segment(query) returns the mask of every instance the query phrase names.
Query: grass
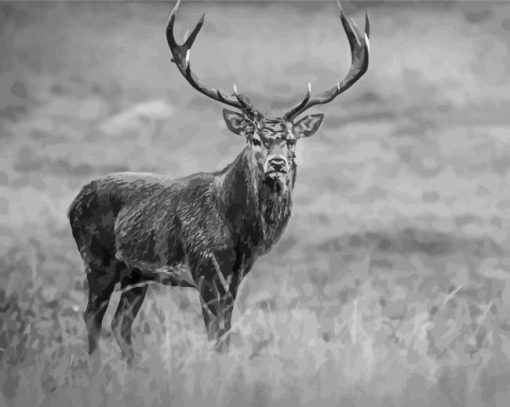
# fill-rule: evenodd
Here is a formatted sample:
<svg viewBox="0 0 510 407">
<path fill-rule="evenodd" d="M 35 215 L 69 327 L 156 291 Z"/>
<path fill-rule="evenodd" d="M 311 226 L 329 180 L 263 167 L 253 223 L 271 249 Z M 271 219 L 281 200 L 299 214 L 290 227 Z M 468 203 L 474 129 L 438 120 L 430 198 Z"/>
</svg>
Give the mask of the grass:
<svg viewBox="0 0 510 407">
<path fill-rule="evenodd" d="M 508 394 L 508 363 L 510 344 L 504 323 L 505 304 L 496 293 L 501 289 L 484 280 L 450 288 L 448 292 L 437 290 L 435 295 L 419 295 L 435 270 L 421 269 L 390 284 L 390 279 L 377 276 L 347 284 L 327 285 L 320 291 L 317 286 L 305 285 L 297 306 L 288 282 L 282 285 L 276 302 L 263 301 L 251 306 L 235 319 L 233 346 L 227 355 L 219 355 L 213 352 L 202 331 L 198 303 L 179 304 L 169 296 L 154 296 L 144 308 L 136 326 L 136 347 L 140 354 L 139 364 L 130 371 L 119 359 L 119 351 L 108 337 L 102 342 L 100 358 L 90 360 L 85 350 L 85 333 L 78 304 L 85 302 L 81 291 L 58 295 L 58 301 L 48 299 L 43 287 L 27 287 L 6 312 L 12 325 L 2 330 L 9 346 L 4 349 L 2 363 L 10 368 L 2 370 L 3 392 L 15 406 L 44 401 L 49 405 L 102 405 L 203 405 L 288 405 L 293 403 L 331 405 L 350 403 L 358 405 L 376 403 L 432 405 L 502 405 Z M 415 290 L 409 289 L 410 283 L 401 280 L 415 280 Z"/>
<path fill-rule="evenodd" d="M 106 331 L 97 356 L 88 357 L 82 315 L 86 302 L 83 268 L 65 217 L 67 207 L 86 180 L 115 170 L 156 171 L 176 175 L 219 168 L 229 162 L 244 144 L 225 130 L 219 107 L 192 93 L 170 64 L 162 32 L 168 10 L 163 4 L 0 3 L 0 249 L 0 406 L 207 405 L 230 406 L 417 406 L 504 406 L 510 395 L 510 307 L 508 171 L 508 82 L 506 6 L 497 3 L 413 4 L 388 3 L 369 9 L 372 25 L 372 56 L 369 74 L 340 100 L 324 108 L 326 120 L 320 134 L 298 145 L 299 170 L 292 221 L 284 236 L 270 254 L 260 259 L 243 283 L 234 314 L 232 347 L 226 355 L 215 354 L 206 340 L 196 292 L 152 286 L 134 327 L 134 347 L 141 360 L 133 369 L 126 369 L 108 329 L 119 294 L 115 294 L 104 324 Z M 234 82 L 275 115 L 303 93 L 301 87 L 311 79 L 314 90 L 324 88 L 338 77 L 338 66 L 346 71 L 346 41 L 340 42 L 332 4 L 311 7 L 305 3 L 271 5 L 218 3 L 188 4 L 177 27 L 184 32 L 205 7 L 209 15 L 193 54 L 193 64 L 202 79 L 226 88 Z"/>
</svg>

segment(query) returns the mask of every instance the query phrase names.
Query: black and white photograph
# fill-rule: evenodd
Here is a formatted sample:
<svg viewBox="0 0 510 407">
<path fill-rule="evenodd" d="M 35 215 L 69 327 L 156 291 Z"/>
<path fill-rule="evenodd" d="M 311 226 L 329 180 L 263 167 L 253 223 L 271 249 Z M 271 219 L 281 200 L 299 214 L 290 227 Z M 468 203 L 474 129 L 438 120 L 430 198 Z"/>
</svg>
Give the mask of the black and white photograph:
<svg viewBox="0 0 510 407">
<path fill-rule="evenodd" d="M 0 0 L 0 407 L 366 407 L 507 407 L 510 402 L 510 1 L 478 0 L 134 0 Z"/>
</svg>

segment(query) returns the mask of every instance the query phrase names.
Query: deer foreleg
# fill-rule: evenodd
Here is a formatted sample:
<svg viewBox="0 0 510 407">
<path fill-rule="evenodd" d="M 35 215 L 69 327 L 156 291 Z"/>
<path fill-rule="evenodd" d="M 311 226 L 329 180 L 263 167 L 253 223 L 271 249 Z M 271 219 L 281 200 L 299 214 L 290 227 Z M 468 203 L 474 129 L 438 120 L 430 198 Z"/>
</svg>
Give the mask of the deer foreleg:
<svg viewBox="0 0 510 407">
<path fill-rule="evenodd" d="M 201 307 L 205 325 L 209 340 L 215 341 L 215 350 L 220 351 L 227 351 L 229 344 L 229 333 L 231 326 L 231 319 L 237 291 L 239 278 L 238 273 L 233 272 L 234 262 L 230 260 L 231 256 L 211 255 L 204 261 L 202 261 L 195 274 L 199 276 L 197 283 L 197 287 L 200 294 Z M 229 273 L 224 271 L 229 269 Z"/>
</svg>

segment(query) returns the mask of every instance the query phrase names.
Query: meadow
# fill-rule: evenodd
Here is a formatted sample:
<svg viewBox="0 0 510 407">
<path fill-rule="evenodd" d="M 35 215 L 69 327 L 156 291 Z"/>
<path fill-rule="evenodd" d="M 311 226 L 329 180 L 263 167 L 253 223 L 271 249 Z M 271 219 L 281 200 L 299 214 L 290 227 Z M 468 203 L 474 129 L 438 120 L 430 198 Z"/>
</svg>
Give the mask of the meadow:
<svg viewBox="0 0 510 407">
<path fill-rule="evenodd" d="M 115 171 L 153 171 L 175 176 L 223 168 L 244 147 L 244 141 L 228 131 L 221 117 L 221 106 L 194 92 L 173 66 L 163 32 L 171 5 L 151 2 L 0 2 L 0 406 L 315 406 L 506 406 L 510 397 L 510 8 L 507 2 L 382 2 L 344 2 L 345 10 L 362 26 L 365 9 L 371 19 L 371 59 L 368 74 L 342 96 L 320 110 L 327 115 L 319 134 L 298 143 L 298 170 L 292 219 L 282 239 L 269 254 L 260 259 L 242 284 L 234 313 L 231 349 L 225 355 L 216 354 L 206 339 L 197 293 L 193 290 L 152 286 L 134 326 L 134 347 L 141 360 L 128 370 L 108 329 L 119 296 L 116 292 L 104 322 L 105 332 L 98 354 L 91 358 L 86 352 L 86 333 L 82 316 L 87 300 L 84 269 L 69 228 L 65 211 L 81 186 L 94 177 Z M 231 90 L 233 82 L 264 111 L 279 115 L 304 95 L 308 81 L 316 91 L 326 89 L 346 73 L 350 63 L 348 44 L 338 21 L 335 2 L 183 2 L 176 28 L 181 38 L 205 10 L 207 20 L 191 54 L 193 70 L 208 84 Z"/>
</svg>

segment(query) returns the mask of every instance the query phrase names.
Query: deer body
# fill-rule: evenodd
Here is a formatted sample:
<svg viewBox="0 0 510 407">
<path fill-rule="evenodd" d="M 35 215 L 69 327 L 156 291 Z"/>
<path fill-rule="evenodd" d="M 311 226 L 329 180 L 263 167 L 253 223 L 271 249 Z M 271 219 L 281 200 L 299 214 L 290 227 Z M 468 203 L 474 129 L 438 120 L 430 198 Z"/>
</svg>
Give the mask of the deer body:
<svg viewBox="0 0 510 407">
<path fill-rule="evenodd" d="M 228 331 L 233 304 L 241 280 L 250 270 L 257 257 L 269 251 L 283 233 L 291 214 L 292 198 L 291 194 L 297 168 L 294 164 L 288 187 L 281 191 L 253 176 L 249 155 L 246 147 L 231 164 L 221 171 L 210 173 L 198 173 L 183 178 L 173 179 L 153 174 L 133 173 L 115 173 L 93 181 L 84 187 L 70 207 L 69 216 L 74 237 L 88 268 L 90 297 L 91 310 L 90 324 L 94 323 L 93 316 L 106 307 L 114 285 L 119 281 L 124 288 L 149 281 L 156 281 L 166 285 L 198 288 L 210 337 L 221 336 Z M 121 313 L 113 321 L 113 329 L 126 357 L 132 358 L 130 331 L 136 313 L 126 314 L 128 309 L 143 302 L 146 287 L 136 287 L 123 296 L 120 306 L 126 309 L 123 316 L 125 326 L 119 330 Z M 219 291 L 223 300 L 220 306 L 227 310 L 225 315 L 219 315 L 218 304 L 213 304 Z M 230 292 L 228 296 L 217 274 L 220 269 Z M 89 345 L 91 353 L 95 348 L 98 338 L 94 337 Z"/>
<path fill-rule="evenodd" d="M 329 102 L 348 88 L 364 74 L 368 66 L 368 17 L 364 38 L 354 23 L 340 12 L 340 17 L 348 38 L 353 60 L 346 79 L 312 99 L 310 86 L 304 99 L 282 117 L 270 118 L 257 111 L 245 95 L 238 93 L 234 84 L 234 94 L 230 95 L 202 84 L 190 69 L 190 49 L 203 23 L 203 17 L 182 45 L 176 43 L 173 30 L 179 0 L 171 13 L 166 33 L 173 60 L 182 75 L 198 91 L 215 100 L 233 107 L 239 111 L 224 110 L 223 115 L 229 130 L 245 139 L 247 144 L 234 161 L 222 170 L 210 173 L 199 173 L 175 179 L 153 174 L 131 173 L 117 173 L 95 180 L 84 186 L 71 205 L 68 214 L 73 235 L 86 267 L 89 290 L 89 300 L 84 316 L 87 328 L 90 354 L 96 349 L 103 318 L 115 285 L 120 282 L 122 290 L 120 302 L 112 322 L 112 328 L 124 356 L 132 359 L 131 327 L 144 299 L 149 280 L 172 286 L 192 287 L 198 290 L 208 337 L 216 340 L 216 349 L 226 349 L 234 303 L 239 285 L 258 257 L 268 252 L 281 236 L 290 218 L 292 203 L 292 192 L 296 178 L 295 145 L 299 139 L 313 135 L 322 123 L 323 114 L 311 114 L 297 121 L 296 117 L 312 106 Z"/>
<path fill-rule="evenodd" d="M 245 149 L 223 170 L 211 173 L 198 173 L 182 178 L 172 179 L 154 174 L 134 173 L 120 173 L 112 174 L 91 182 L 83 188 L 70 209 L 70 216 L 73 228 L 79 232 L 81 225 L 93 221 L 97 229 L 94 233 L 103 249 L 115 258 L 130 267 L 140 269 L 149 279 L 165 269 L 179 268 L 182 264 L 188 267 L 211 254 L 228 252 L 233 262 L 240 253 L 244 258 L 245 264 L 251 264 L 258 256 L 267 252 L 280 237 L 290 217 L 292 200 L 290 187 L 284 194 L 277 193 L 272 186 L 264 184 L 253 177 Z M 173 285 L 179 285 L 179 271 L 175 271 Z M 183 283 L 196 284 L 188 280 Z M 92 239 L 89 232 L 86 239 Z"/>
</svg>

